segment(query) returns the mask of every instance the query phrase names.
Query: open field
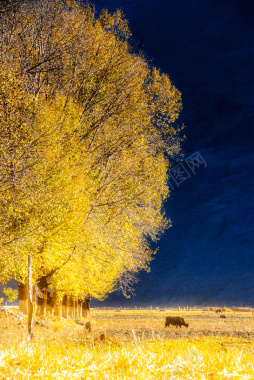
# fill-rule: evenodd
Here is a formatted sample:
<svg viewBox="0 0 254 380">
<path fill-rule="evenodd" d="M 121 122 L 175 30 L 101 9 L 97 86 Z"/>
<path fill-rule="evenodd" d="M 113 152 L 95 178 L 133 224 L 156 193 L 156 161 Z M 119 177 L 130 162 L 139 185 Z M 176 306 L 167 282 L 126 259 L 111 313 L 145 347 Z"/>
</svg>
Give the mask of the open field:
<svg viewBox="0 0 254 380">
<path fill-rule="evenodd" d="M 226 318 L 222 319 L 218 313 L 198 310 L 192 311 L 144 311 L 140 310 L 104 311 L 91 310 L 92 333 L 87 333 L 82 326 L 70 320 L 65 320 L 61 323 L 52 317 L 43 322 L 45 326 L 35 324 L 34 329 L 35 339 L 31 342 L 27 341 L 26 319 L 10 315 L 4 311 L 0 311 L 0 379 L 168 379 L 211 379 L 215 380 L 238 379 L 254 379 L 254 318 L 251 312 L 225 312 Z M 189 328 L 164 327 L 166 315 L 181 315 L 189 325 Z"/>
</svg>

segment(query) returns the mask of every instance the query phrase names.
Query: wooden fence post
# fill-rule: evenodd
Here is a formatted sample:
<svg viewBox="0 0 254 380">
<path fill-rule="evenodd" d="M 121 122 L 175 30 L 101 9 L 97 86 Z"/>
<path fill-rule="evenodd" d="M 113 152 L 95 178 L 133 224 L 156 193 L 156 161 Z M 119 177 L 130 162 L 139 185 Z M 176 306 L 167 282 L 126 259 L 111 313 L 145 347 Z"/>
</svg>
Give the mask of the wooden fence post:
<svg viewBox="0 0 254 380">
<path fill-rule="evenodd" d="M 28 328 L 29 338 L 27 339 L 31 340 L 33 337 L 33 294 L 32 275 L 32 257 L 30 253 L 28 256 Z"/>
</svg>

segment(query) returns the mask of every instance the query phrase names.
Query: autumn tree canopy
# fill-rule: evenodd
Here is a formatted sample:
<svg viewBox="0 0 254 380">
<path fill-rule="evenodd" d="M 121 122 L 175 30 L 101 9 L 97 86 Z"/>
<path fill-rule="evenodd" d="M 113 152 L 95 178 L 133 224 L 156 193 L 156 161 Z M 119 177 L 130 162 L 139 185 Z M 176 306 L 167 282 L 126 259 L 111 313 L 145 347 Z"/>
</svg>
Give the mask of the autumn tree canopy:
<svg viewBox="0 0 254 380">
<path fill-rule="evenodd" d="M 87 292 L 99 299 L 119 287 L 125 292 L 135 273 L 148 268 L 152 253 L 149 242 L 156 240 L 170 223 L 163 214 L 163 203 L 169 195 L 168 174 L 170 159 L 180 153 L 180 128 L 173 126 L 181 109 L 180 93 L 172 84 L 169 77 L 150 65 L 142 53 L 134 52 L 129 43 L 130 30 L 120 11 L 110 14 L 104 9 L 96 19 L 94 9 L 90 4 L 83 5 L 73 0 L 40 0 L 30 2 L 25 0 L 15 9 L 9 8 L 1 12 L 0 50 L 0 281 L 5 282 L 12 278 L 22 282 L 27 275 L 27 255 L 32 253 L 35 280 L 45 279 L 51 290 L 80 297 Z"/>
</svg>

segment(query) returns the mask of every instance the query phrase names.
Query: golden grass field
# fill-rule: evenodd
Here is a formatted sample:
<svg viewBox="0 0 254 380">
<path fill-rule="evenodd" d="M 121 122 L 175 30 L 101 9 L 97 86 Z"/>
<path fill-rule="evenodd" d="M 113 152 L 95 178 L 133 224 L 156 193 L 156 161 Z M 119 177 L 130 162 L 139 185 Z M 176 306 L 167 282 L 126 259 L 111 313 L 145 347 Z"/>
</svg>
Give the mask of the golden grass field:
<svg viewBox="0 0 254 380">
<path fill-rule="evenodd" d="M 45 322 L 46 326 L 34 325 L 34 331 L 35 337 L 30 343 L 27 339 L 28 335 L 25 317 L 21 319 L 0 310 L 0 379 L 136 379 L 175 379 L 207 379 L 211 380 L 242 379 L 254 379 L 254 318 L 251 312 L 224 312 L 226 319 L 221 319 L 218 313 L 199 310 L 167 311 L 147 311 L 137 310 L 133 311 L 125 310 L 119 311 L 91 310 L 92 333 L 87 333 L 84 327 L 70 320 L 65 320 L 61 323 L 50 316 Z M 189 328 L 164 327 L 166 315 L 181 315 L 189 325 Z"/>
</svg>

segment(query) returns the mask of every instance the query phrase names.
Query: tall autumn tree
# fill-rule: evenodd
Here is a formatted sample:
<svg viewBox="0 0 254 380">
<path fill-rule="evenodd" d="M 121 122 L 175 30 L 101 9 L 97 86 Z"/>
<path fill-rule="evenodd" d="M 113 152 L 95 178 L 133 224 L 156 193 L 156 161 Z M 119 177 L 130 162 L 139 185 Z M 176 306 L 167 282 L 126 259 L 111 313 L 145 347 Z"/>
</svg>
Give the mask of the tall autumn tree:
<svg viewBox="0 0 254 380">
<path fill-rule="evenodd" d="M 34 277 L 45 296 L 48 287 L 61 294 L 69 294 L 81 298 L 88 293 L 96 297 L 101 297 L 120 286 L 125 289 L 132 274 L 148 268 L 152 253 L 149 244 L 150 239 L 156 240 L 169 224 L 163 214 L 163 202 L 169 196 L 168 181 L 169 158 L 180 153 L 179 128 L 173 126 L 181 108 L 180 94 L 167 76 L 149 65 L 142 54 L 134 52 L 128 42 L 130 31 L 120 11 L 110 14 L 104 9 L 99 18 L 95 19 L 94 10 L 89 4 L 83 6 L 73 0 L 38 0 L 20 5 L 18 12 L 7 11 L 2 14 L 0 57 L 2 70 L 0 79 L 5 86 L 1 94 L 2 109 L 1 136 L 1 171 L 3 175 L 0 181 L 2 218 L 0 227 L 2 236 L 0 273 L 2 281 L 11 276 L 24 282 L 26 276 L 27 254 L 32 254 Z"/>
</svg>

